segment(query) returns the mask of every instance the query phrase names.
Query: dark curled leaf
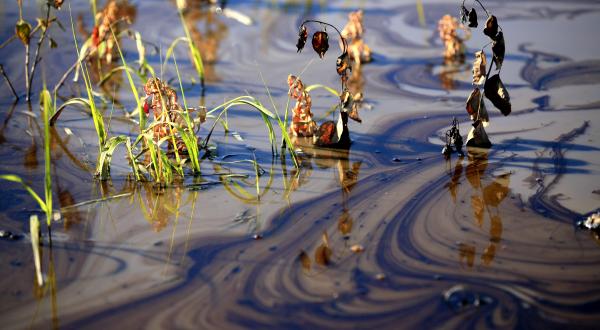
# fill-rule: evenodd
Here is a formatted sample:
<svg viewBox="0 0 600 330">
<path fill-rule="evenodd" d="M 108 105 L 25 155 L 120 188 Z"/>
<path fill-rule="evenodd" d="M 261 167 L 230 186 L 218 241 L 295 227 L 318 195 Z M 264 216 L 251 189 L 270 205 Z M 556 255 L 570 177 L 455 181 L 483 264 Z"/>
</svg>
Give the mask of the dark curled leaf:
<svg viewBox="0 0 600 330">
<path fill-rule="evenodd" d="M 297 51 L 298 53 L 301 52 L 304 47 L 308 37 L 308 33 L 306 28 L 305 26 L 301 26 L 299 32 L 299 34 L 297 44 Z"/>
<path fill-rule="evenodd" d="M 496 17 L 492 15 L 490 15 L 486 22 L 486 26 L 483 31 L 485 35 L 489 37 L 493 40 L 497 40 L 496 39 L 498 32 L 498 25 Z"/>
<path fill-rule="evenodd" d="M 469 15 L 469 12 L 464 5 L 461 7 L 460 13 L 461 21 L 463 24 L 466 23 Z"/>
<path fill-rule="evenodd" d="M 496 39 L 493 44 L 492 48 L 493 54 L 493 61 L 496 65 L 496 66 L 499 71 L 501 67 L 505 56 L 505 45 L 504 41 L 503 34 L 502 32 L 498 32 Z"/>
<path fill-rule="evenodd" d="M 328 34 L 324 31 L 317 31 L 313 36 L 312 41 L 313 49 L 319 54 L 320 58 L 323 58 L 329 47 L 328 38 Z"/>
<path fill-rule="evenodd" d="M 510 97 L 507 90 L 504 86 L 498 74 L 491 77 L 485 82 L 484 89 L 485 96 L 493 103 L 495 107 L 499 109 L 505 116 L 509 115 L 511 111 Z"/>
<path fill-rule="evenodd" d="M 472 28 L 476 28 L 478 25 L 476 12 L 474 8 L 472 8 L 468 15 L 469 22 L 468 26 Z"/>
</svg>

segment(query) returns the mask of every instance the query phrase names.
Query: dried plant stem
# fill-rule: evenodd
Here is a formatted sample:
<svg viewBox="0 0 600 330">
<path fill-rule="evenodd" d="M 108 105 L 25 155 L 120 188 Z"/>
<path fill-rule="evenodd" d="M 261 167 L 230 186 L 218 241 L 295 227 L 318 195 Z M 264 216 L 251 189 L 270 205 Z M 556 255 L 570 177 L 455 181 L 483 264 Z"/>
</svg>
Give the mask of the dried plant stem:
<svg viewBox="0 0 600 330">
<path fill-rule="evenodd" d="M 34 58 L 34 61 L 32 65 L 31 72 L 27 85 L 27 89 L 26 100 L 30 102 L 31 88 L 36 68 L 40 60 L 39 56 L 41 47 L 43 42 L 46 37 L 50 22 L 49 23 L 50 10 L 51 6 L 49 2 L 47 5 L 47 9 L 45 23 L 46 27 L 42 29 L 42 36 L 38 39 L 37 46 Z"/>
<path fill-rule="evenodd" d="M 26 44 L 25 47 L 25 62 L 24 66 L 25 72 L 25 86 L 27 91 L 28 91 L 30 90 L 29 85 L 29 58 L 30 48 L 29 44 Z M 26 100 L 29 101 L 29 91 L 28 93 L 26 96 Z"/>
<path fill-rule="evenodd" d="M 16 100 L 19 100 L 19 97 L 16 92 L 13 86 L 5 72 L 3 67 L 0 63 L 0 71 L 1 73 L 4 77 L 7 83 L 10 88 L 12 93 L 15 97 Z"/>
<path fill-rule="evenodd" d="M 97 51 L 97 49 L 93 49 L 84 56 L 81 60 L 81 62 L 78 58 L 67 71 L 66 71 L 58 82 L 55 86 L 52 93 L 56 94 L 58 90 L 63 85 L 70 74 L 83 62 L 87 60 L 91 55 Z"/>
</svg>

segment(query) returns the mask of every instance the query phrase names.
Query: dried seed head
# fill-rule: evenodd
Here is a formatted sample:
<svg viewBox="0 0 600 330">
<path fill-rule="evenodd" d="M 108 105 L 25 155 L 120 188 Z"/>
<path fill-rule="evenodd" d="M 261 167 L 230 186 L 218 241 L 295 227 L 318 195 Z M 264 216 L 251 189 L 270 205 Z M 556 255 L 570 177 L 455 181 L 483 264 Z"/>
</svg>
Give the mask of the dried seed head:
<svg viewBox="0 0 600 330">
<path fill-rule="evenodd" d="M 496 40 L 498 32 L 498 25 L 496 17 L 492 15 L 490 15 L 486 22 L 486 26 L 483 31 L 485 35 L 489 37 L 493 40 Z"/>
<path fill-rule="evenodd" d="M 299 32 L 298 39 L 296 47 L 297 47 L 297 51 L 298 53 L 302 51 L 304 47 L 308 37 L 308 33 L 306 28 L 305 26 L 301 26 Z"/>
<path fill-rule="evenodd" d="M 313 48 L 321 58 L 323 58 L 329 47 L 328 36 L 328 34 L 324 31 L 317 31 L 313 36 L 312 40 L 312 44 Z"/>
<path fill-rule="evenodd" d="M 476 12 L 474 8 L 472 8 L 468 15 L 469 22 L 468 26 L 472 28 L 476 28 L 478 25 Z"/>
</svg>

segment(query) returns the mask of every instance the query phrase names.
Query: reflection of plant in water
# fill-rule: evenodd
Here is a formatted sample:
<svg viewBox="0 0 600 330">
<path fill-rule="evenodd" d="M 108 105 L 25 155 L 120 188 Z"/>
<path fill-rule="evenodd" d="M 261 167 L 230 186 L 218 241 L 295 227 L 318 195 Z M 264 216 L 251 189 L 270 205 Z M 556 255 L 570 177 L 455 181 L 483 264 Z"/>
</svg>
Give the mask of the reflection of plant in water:
<svg viewBox="0 0 600 330">
<path fill-rule="evenodd" d="M 502 235 L 502 221 L 500 216 L 499 207 L 500 203 L 506 198 L 509 192 L 510 174 L 504 174 L 497 176 L 490 184 L 482 180 L 488 167 L 487 151 L 482 150 L 477 152 L 469 151 L 468 156 L 468 163 L 464 172 L 465 176 L 471 187 L 474 193 L 471 197 L 471 208 L 476 225 L 481 228 L 484 224 L 485 216 L 487 214 L 490 220 L 489 239 L 489 244 L 484 250 L 481 256 L 481 260 L 484 265 L 490 265 L 493 260 Z M 456 162 L 455 168 L 451 175 L 450 181 L 446 185 L 454 203 L 457 203 L 457 191 L 460 184 L 460 179 L 463 172 L 463 167 L 462 162 L 464 158 L 460 157 Z M 462 263 L 464 259 L 469 267 L 473 266 L 476 253 L 476 246 L 465 243 L 460 243 L 459 248 L 459 258 Z"/>
<path fill-rule="evenodd" d="M 216 10 L 204 5 L 209 3 L 213 4 L 217 1 L 195 0 L 193 1 L 187 1 L 183 15 L 184 20 L 194 44 L 197 46 L 204 64 L 204 72 L 206 81 L 211 82 L 220 80 L 215 71 L 215 64 L 218 59 L 218 52 L 220 44 L 225 38 L 228 32 L 228 27 L 219 17 Z M 202 25 L 203 29 L 198 28 Z"/>
<path fill-rule="evenodd" d="M 465 56 L 465 49 L 464 42 L 470 38 L 470 32 L 463 24 L 459 24 L 457 19 L 449 15 L 444 15 L 438 22 L 438 30 L 440 38 L 444 44 L 444 58 L 446 63 L 463 63 Z M 459 31 L 463 32 L 459 35 Z"/>
<path fill-rule="evenodd" d="M 316 166 L 323 169 L 330 168 L 335 168 L 337 173 L 338 182 L 340 186 L 342 195 L 342 209 L 337 222 L 337 228 L 344 239 L 344 244 L 347 244 L 347 239 L 352 230 L 354 221 L 349 208 L 348 203 L 349 195 L 357 183 L 360 169 L 362 162 L 358 161 L 351 163 L 349 159 L 349 150 L 326 150 L 313 148 L 314 154 L 308 156 L 307 161 L 309 164 L 311 157 L 314 161 Z M 325 230 L 321 238 L 321 242 L 316 248 L 314 252 L 314 262 L 319 265 L 324 266 L 328 266 L 331 262 L 335 249 L 328 234 Z M 307 273 L 311 270 L 312 260 L 308 253 L 302 250 L 299 255 L 299 259 L 302 266 Z M 360 248 L 353 252 L 362 252 L 362 248 Z M 346 250 L 347 246 L 342 252 Z"/>
<path fill-rule="evenodd" d="M 348 40 L 348 54 L 351 60 L 355 63 L 354 69 L 360 68 L 361 63 L 367 63 L 371 61 L 371 49 L 364 41 L 364 33 L 363 20 L 364 12 L 361 10 L 350 12 L 348 16 L 349 21 L 342 31 L 341 33 L 342 37 Z"/>
</svg>

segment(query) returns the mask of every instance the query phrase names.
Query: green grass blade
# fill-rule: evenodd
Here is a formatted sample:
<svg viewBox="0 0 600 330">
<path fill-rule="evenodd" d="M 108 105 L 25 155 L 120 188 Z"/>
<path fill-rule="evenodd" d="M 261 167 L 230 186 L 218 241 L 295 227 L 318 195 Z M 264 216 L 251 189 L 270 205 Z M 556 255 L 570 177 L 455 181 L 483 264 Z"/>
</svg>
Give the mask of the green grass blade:
<svg viewBox="0 0 600 330">
<path fill-rule="evenodd" d="M 42 115 L 43 113 L 44 137 L 44 150 L 45 168 L 44 185 L 45 191 L 46 217 L 47 225 L 50 226 L 52 218 L 52 182 L 51 173 L 50 138 L 49 116 L 52 111 L 52 103 L 51 96 L 44 83 L 44 87 L 40 97 L 43 108 Z"/>
<path fill-rule="evenodd" d="M 143 105 L 140 98 L 134 82 L 129 69 L 127 69 L 125 71 L 132 93 L 133 94 L 137 104 L 137 111 L 139 115 L 139 123 L 140 133 L 144 129 L 146 122 L 146 118 L 145 114 L 142 109 Z M 128 68 L 128 66 L 119 44 L 113 30 L 111 29 L 112 36 L 115 40 L 115 44 L 117 48 L 119 54 L 124 67 Z"/>
<path fill-rule="evenodd" d="M 0 179 L 4 180 L 21 184 L 25 189 L 34 199 L 39 205 L 41 209 L 42 209 L 45 213 L 47 209 L 46 204 L 35 191 L 22 180 L 19 176 L 11 174 L 3 174 L 5 175 L 0 175 Z"/>
</svg>

